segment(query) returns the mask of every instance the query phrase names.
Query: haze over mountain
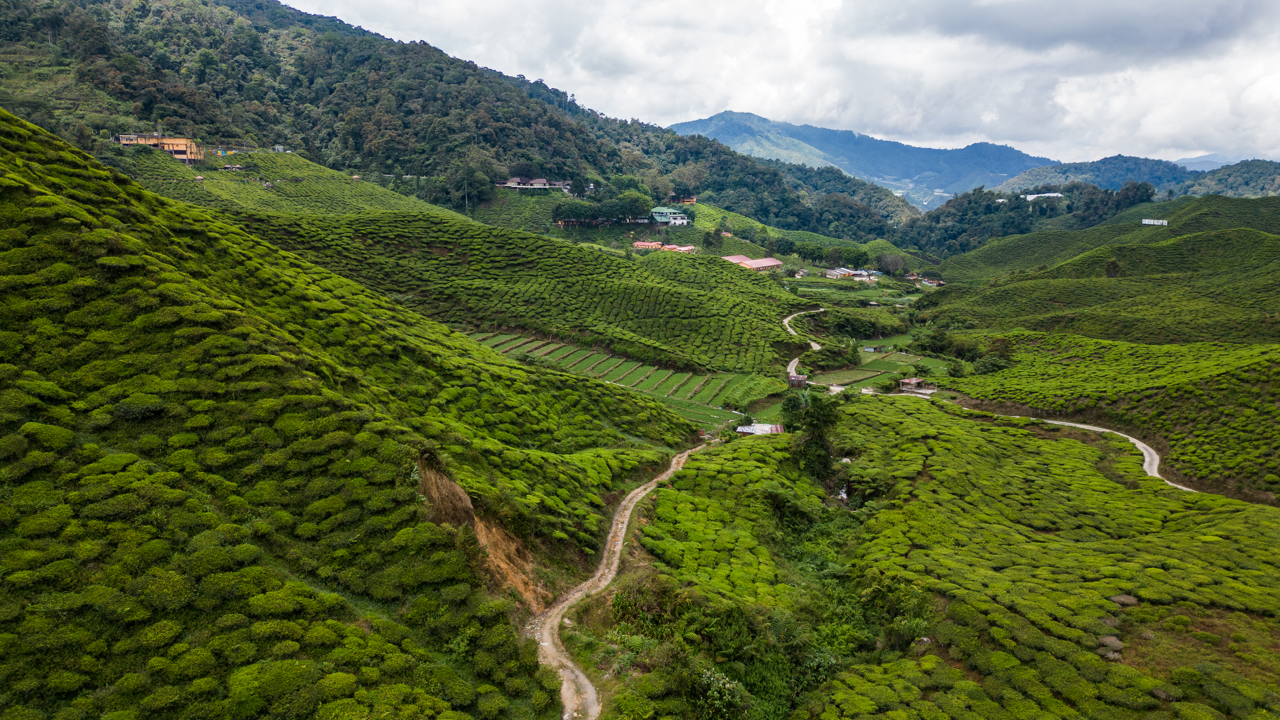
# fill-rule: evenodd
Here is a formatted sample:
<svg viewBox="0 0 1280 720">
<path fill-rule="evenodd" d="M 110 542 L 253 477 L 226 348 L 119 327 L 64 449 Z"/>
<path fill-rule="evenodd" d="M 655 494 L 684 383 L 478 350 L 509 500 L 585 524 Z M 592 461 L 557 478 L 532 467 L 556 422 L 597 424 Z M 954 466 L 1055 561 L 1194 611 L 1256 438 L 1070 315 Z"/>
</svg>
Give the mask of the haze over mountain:
<svg viewBox="0 0 1280 720">
<path fill-rule="evenodd" d="M 834 165 L 849 174 L 895 190 L 917 206 L 926 209 L 939 206 L 954 194 L 982 186 L 998 185 L 1029 169 L 1056 164 L 1053 160 L 1032 156 L 1008 146 L 989 143 L 975 143 L 960 149 L 942 149 L 917 147 L 850 131 L 772 121 L 754 114 L 726 111 L 705 119 L 675 124 L 670 128 L 683 135 L 701 135 L 716 139 L 738 151 L 754 156 L 819 166 Z"/>
</svg>

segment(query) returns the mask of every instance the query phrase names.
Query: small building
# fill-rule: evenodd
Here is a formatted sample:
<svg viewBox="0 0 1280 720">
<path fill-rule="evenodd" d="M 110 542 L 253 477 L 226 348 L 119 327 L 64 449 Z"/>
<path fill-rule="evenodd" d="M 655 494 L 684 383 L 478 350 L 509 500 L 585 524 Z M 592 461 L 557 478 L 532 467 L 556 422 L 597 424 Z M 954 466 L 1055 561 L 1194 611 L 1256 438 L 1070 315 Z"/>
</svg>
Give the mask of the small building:
<svg viewBox="0 0 1280 720">
<path fill-rule="evenodd" d="M 801 278 L 806 277 L 811 273 L 806 269 L 802 268 L 796 271 L 796 277 Z"/>
<path fill-rule="evenodd" d="M 351 175 L 351 180 L 357 182 L 361 181 L 361 177 L 358 175 L 353 175 L 352 177 Z"/>
<path fill-rule="evenodd" d="M 158 132 L 154 134 L 119 134 L 115 139 L 117 143 L 124 147 L 143 145 L 165 152 L 174 158 L 182 161 L 187 164 L 205 159 L 205 153 L 203 149 L 194 139 L 164 136 Z"/>
<path fill-rule="evenodd" d="M 739 436 L 781 434 L 785 432 L 784 427 L 779 424 L 757 424 L 739 426 L 735 429 Z"/>
<path fill-rule="evenodd" d="M 804 389 L 807 385 L 807 375 L 789 375 L 788 380 L 789 387 L 793 389 Z"/>
<path fill-rule="evenodd" d="M 1160 219 L 1142 219 L 1142 225 L 1164 226 L 1168 226 L 1168 220 Z"/>
<path fill-rule="evenodd" d="M 696 253 L 696 246 L 661 245 L 661 250 L 689 254 Z"/>
<path fill-rule="evenodd" d="M 1028 202 L 1043 198 L 1060 198 L 1064 197 L 1062 193 L 1044 193 L 1040 194 L 1034 194 L 1020 195 L 1020 198 L 1027 200 Z"/>
<path fill-rule="evenodd" d="M 752 270 L 759 273 L 769 272 L 773 270 L 777 270 L 783 267 L 782 261 L 772 258 L 765 258 L 756 260 L 749 260 L 737 264 L 742 267 Z"/>
<path fill-rule="evenodd" d="M 721 258 L 735 264 L 739 264 L 752 260 L 748 257 L 743 255 L 732 255 L 730 256 L 724 256 Z"/>
<path fill-rule="evenodd" d="M 273 148 L 273 152 L 278 153 L 285 153 L 285 147 L 281 145 L 274 145 Z"/>
<path fill-rule="evenodd" d="M 835 269 L 827 270 L 825 276 L 829 279 L 839 279 L 847 277 L 851 277 L 854 275 L 854 271 L 850 269 L 841 267 Z"/>
<path fill-rule="evenodd" d="M 657 207 L 652 209 L 651 216 L 656 223 L 663 224 L 667 224 L 673 226 L 682 226 L 690 224 L 688 218 L 682 211 L 667 207 Z"/>
<path fill-rule="evenodd" d="M 932 384 L 921 378 L 904 378 L 899 381 L 900 390 L 918 392 L 931 392 L 935 389 Z"/>
<path fill-rule="evenodd" d="M 663 249 L 663 245 L 661 242 L 635 241 L 632 245 L 634 249 L 655 250 Z"/>
</svg>

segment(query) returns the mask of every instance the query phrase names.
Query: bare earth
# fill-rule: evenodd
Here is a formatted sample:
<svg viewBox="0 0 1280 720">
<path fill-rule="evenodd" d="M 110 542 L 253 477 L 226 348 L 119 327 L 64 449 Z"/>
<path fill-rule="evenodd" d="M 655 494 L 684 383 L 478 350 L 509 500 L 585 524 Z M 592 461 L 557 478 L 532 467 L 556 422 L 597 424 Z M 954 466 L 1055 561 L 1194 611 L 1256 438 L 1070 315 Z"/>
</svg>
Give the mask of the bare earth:
<svg viewBox="0 0 1280 720">
<path fill-rule="evenodd" d="M 566 611 L 582 599 L 603 589 L 611 583 L 617 573 L 622 547 L 632 512 L 639 501 L 682 467 L 690 454 L 705 446 L 700 446 L 674 456 L 667 471 L 630 493 L 622 502 L 615 513 L 607 539 L 605 551 L 597 570 L 587 581 L 573 589 L 531 622 L 531 634 L 539 642 L 539 662 L 558 668 L 562 679 L 561 697 L 565 720 L 580 718 L 594 720 L 601 714 L 596 688 L 570 658 L 561 641 L 559 632 Z"/>
</svg>

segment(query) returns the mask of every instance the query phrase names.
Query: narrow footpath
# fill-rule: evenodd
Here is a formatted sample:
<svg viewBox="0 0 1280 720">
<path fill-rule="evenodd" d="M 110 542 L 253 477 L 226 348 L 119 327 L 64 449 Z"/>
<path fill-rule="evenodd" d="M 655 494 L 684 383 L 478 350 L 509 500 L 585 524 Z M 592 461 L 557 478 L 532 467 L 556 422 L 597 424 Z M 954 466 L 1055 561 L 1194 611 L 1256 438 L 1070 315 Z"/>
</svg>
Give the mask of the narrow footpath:
<svg viewBox="0 0 1280 720">
<path fill-rule="evenodd" d="M 800 315 L 824 312 L 826 308 L 819 308 L 818 310 L 810 311 L 804 311 L 793 314 L 783 319 L 783 325 L 789 334 L 798 336 L 798 333 L 791 328 L 790 321 Z M 797 357 L 791 360 L 787 368 L 788 375 L 794 375 L 799 362 L 801 358 Z M 821 350 L 821 345 L 811 340 L 809 342 L 812 350 Z"/>
<path fill-rule="evenodd" d="M 562 679 L 561 698 L 565 720 L 576 718 L 596 720 L 601 712 L 597 691 L 589 679 L 572 660 L 562 644 L 559 633 L 566 611 L 583 599 L 605 588 L 615 578 L 619 565 L 622 547 L 633 510 L 639 501 L 682 467 L 690 454 L 706 445 L 676 454 L 665 472 L 628 494 L 616 510 L 607 539 L 604 553 L 596 571 L 589 579 L 566 594 L 531 622 L 531 634 L 539 644 L 539 662 L 558 668 Z"/>
</svg>

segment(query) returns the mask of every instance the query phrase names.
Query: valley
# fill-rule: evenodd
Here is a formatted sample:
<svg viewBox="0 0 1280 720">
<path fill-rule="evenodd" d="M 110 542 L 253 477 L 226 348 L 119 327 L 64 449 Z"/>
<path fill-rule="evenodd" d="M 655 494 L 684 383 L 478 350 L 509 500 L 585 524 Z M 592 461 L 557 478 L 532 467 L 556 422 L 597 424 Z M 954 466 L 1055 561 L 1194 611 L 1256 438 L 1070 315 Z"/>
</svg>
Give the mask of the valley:
<svg viewBox="0 0 1280 720">
<path fill-rule="evenodd" d="M 556 720 L 1263 720 L 1280 716 L 1280 215 L 1275 162 L 1248 160 L 1204 170 L 1124 155 L 1065 164 L 986 142 L 942 151 L 734 112 L 671 127 L 608 117 L 554 87 L 271 1 L 14 2 L 0 16 L 0 642 L 0 720 Z"/>
</svg>

